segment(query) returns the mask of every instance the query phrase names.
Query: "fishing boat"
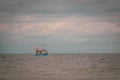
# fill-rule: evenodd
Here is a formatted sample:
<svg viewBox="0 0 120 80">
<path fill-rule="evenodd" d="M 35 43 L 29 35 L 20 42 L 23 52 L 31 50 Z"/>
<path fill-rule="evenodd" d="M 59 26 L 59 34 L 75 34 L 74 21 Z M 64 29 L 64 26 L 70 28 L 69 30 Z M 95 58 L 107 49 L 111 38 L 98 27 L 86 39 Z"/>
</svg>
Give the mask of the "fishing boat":
<svg viewBox="0 0 120 80">
<path fill-rule="evenodd" d="M 36 52 L 35 56 L 48 56 L 48 53 L 46 49 L 39 50 L 39 48 L 36 48 Z"/>
</svg>

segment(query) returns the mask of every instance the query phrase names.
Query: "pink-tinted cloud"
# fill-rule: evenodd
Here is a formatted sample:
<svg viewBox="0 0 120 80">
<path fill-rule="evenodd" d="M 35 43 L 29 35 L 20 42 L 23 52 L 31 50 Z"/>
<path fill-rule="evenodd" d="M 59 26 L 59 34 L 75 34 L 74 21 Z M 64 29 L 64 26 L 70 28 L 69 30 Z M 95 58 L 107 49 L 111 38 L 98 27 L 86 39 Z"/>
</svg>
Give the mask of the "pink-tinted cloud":
<svg viewBox="0 0 120 80">
<path fill-rule="evenodd" d="M 35 23 L 34 20 L 40 20 L 39 18 L 43 19 L 43 15 L 41 18 L 41 16 L 37 17 L 31 16 L 26 16 L 21 17 L 13 18 L 18 21 L 19 21 L 19 23 L 3 24 L 0 25 L 0 29 L 4 31 L 11 32 L 17 35 L 26 36 L 50 36 L 50 39 L 57 38 L 64 38 L 64 40 L 75 40 L 73 39 L 80 40 L 86 40 L 90 38 L 84 39 L 79 36 L 89 36 L 87 37 L 94 36 L 113 36 L 115 34 L 120 34 L 120 27 L 115 23 L 106 22 L 101 20 L 99 20 L 93 17 L 89 17 L 81 16 L 78 17 L 74 16 L 60 17 L 59 20 L 57 18 L 52 20 L 49 15 L 48 19 L 50 19 L 50 21 L 36 22 Z M 21 20 L 26 21 L 26 22 L 26 23 L 21 23 L 20 25 L 20 21 L 23 21 Z M 29 23 L 28 24 L 27 21 L 33 21 L 33 22 Z M 47 21 L 47 16 L 46 19 Z"/>
</svg>

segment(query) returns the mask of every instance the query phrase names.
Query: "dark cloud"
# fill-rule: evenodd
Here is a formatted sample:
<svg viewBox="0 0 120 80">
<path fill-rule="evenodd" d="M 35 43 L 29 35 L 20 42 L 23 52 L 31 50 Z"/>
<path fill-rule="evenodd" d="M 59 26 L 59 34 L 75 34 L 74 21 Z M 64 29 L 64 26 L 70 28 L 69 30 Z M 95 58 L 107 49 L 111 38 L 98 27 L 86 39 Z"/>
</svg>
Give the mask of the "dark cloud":
<svg viewBox="0 0 120 80">
<path fill-rule="evenodd" d="M 15 17 L 19 15 L 32 15 L 45 14 L 49 15 L 66 14 L 70 14 L 75 15 L 82 14 L 86 16 L 91 16 L 98 17 L 98 16 L 109 21 L 110 20 L 112 21 L 113 19 L 108 17 L 114 16 L 118 16 L 119 18 L 120 14 L 120 8 L 119 3 L 120 5 L 120 0 L 73 0 L 75 1 L 71 0 L 0 0 L 0 22 L 6 22 L 4 21 L 8 22 L 8 21 L 13 19 Z M 117 18 L 116 21 L 117 23 Z M 115 22 L 115 19 L 114 20 Z"/>
<path fill-rule="evenodd" d="M 71 0 L 33 0 L 35 1 L 31 0 L 1 0 L 0 5 L 0 12 L 9 12 L 7 13 L 12 12 L 16 13 L 19 12 L 26 12 L 27 14 L 27 12 L 31 13 L 29 12 L 33 13 L 33 10 L 36 14 L 36 12 L 40 13 L 59 12 L 63 12 L 67 13 L 72 12 L 87 13 L 92 12 L 92 11 L 96 13 L 96 14 L 100 12 L 100 13 L 111 12 L 120 12 L 120 5 L 119 7 L 120 1 L 118 0 L 113 0 L 115 1 L 111 0 L 73 0 L 75 1 Z"/>
<path fill-rule="evenodd" d="M 115 16 L 120 16 L 120 8 L 119 3 L 120 5 L 120 0 L 73 0 L 75 1 L 71 0 L 1 0 L 0 3 L 0 16 L 11 17 L 18 15 L 22 15 L 35 14 L 51 14 L 49 15 L 54 14 L 54 15 L 57 14 L 74 14 L 75 16 L 76 12 L 78 14 L 83 14 L 89 16 L 87 15 L 92 16 L 100 16 L 104 17 Z"/>
</svg>

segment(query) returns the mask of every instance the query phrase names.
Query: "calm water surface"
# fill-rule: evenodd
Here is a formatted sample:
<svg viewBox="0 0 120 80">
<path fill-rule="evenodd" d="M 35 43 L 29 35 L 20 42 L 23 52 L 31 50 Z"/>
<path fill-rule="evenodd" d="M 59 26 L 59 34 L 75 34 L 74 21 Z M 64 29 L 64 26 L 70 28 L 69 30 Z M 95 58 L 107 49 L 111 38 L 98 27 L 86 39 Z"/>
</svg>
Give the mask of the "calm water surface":
<svg viewBox="0 0 120 80">
<path fill-rule="evenodd" d="M 6 55 L 1 54 L 0 57 L 0 80 L 120 80 L 120 54 L 74 54 L 50 54 L 50 55 L 45 57 L 35 56 L 31 54 L 30 55 L 28 54 L 23 55 L 23 54 L 16 55 L 12 54 L 10 55 L 6 54 Z"/>
</svg>

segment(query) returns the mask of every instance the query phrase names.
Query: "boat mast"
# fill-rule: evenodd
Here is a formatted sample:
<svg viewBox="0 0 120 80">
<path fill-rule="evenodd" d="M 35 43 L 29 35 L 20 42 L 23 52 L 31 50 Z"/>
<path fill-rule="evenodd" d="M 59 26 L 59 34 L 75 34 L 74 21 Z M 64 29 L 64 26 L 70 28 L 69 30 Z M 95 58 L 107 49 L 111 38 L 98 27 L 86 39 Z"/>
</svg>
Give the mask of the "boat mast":
<svg viewBox="0 0 120 80">
<path fill-rule="evenodd" d="M 45 43 L 42 44 L 43 49 L 45 49 Z"/>
</svg>

